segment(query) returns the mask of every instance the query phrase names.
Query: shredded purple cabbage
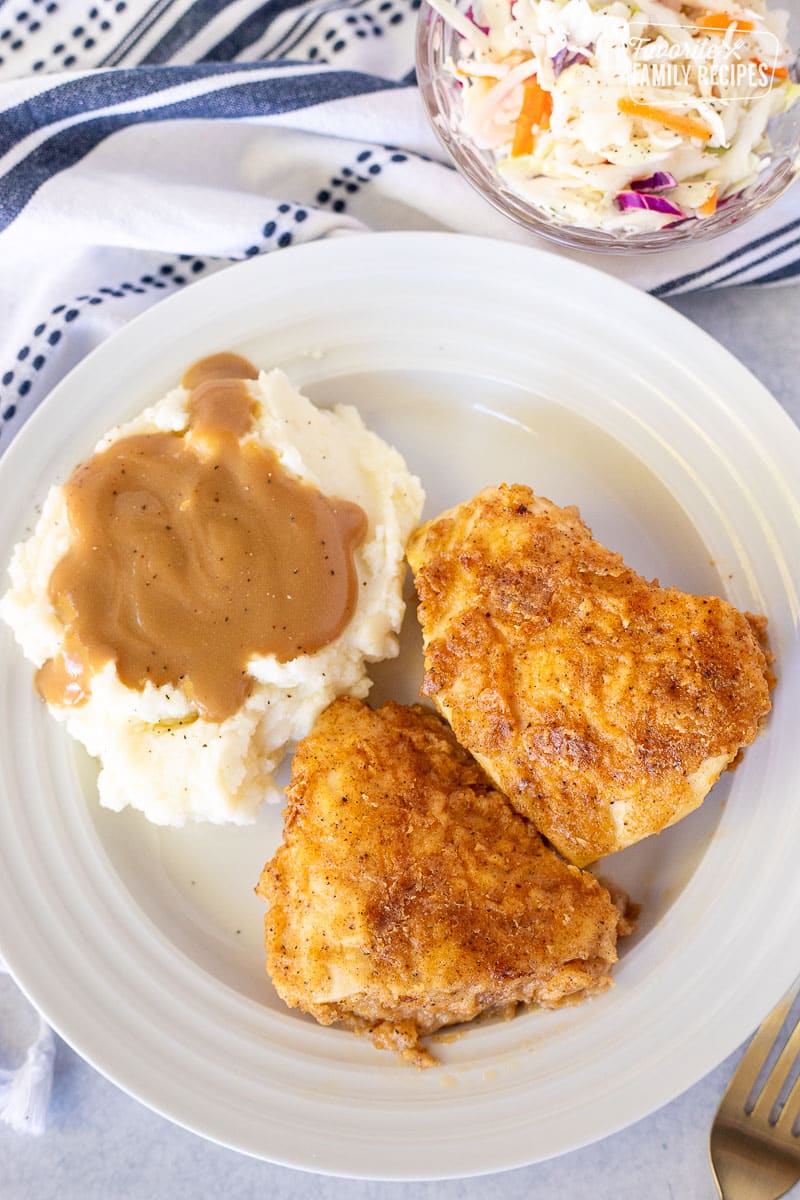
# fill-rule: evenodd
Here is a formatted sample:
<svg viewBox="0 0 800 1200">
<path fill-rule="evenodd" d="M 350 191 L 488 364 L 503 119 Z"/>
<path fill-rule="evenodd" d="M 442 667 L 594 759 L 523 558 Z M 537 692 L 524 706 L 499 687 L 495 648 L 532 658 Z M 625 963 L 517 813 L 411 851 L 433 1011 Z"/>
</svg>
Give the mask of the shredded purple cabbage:
<svg viewBox="0 0 800 1200">
<path fill-rule="evenodd" d="M 552 59 L 553 68 L 556 78 L 566 69 L 571 66 L 580 63 L 584 63 L 588 61 L 587 57 L 584 53 L 576 51 L 569 51 L 567 47 L 563 47 Z"/>
<path fill-rule="evenodd" d="M 473 8 L 471 4 L 465 12 L 466 18 L 482 32 L 487 35 L 489 34 L 489 26 L 484 26 L 479 24 L 474 15 Z"/>
<path fill-rule="evenodd" d="M 637 209 L 643 209 L 683 218 L 685 215 L 681 209 L 664 197 L 633 191 L 623 191 L 617 195 L 616 200 L 622 210 Z"/>
<path fill-rule="evenodd" d="M 635 180 L 631 182 L 630 186 L 633 191 L 645 191 L 649 192 L 670 189 L 678 186 L 678 182 L 671 173 L 663 171 L 656 171 L 654 174 L 646 178 Z"/>
</svg>

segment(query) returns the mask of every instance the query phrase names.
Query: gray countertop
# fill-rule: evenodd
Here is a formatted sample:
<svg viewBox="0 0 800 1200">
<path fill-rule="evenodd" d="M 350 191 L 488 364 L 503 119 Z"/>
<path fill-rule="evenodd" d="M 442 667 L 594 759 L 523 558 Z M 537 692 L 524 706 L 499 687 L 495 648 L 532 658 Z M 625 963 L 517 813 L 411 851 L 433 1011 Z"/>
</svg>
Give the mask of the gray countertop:
<svg viewBox="0 0 800 1200">
<path fill-rule="evenodd" d="M 0 1125 L 0 1200 L 177 1200 L 265 1196 L 277 1200 L 459 1200 L 476 1197 L 528 1200 L 644 1200 L 714 1200 L 716 1193 L 707 1164 L 707 1133 L 715 1109 L 736 1061 L 736 1054 L 678 1100 L 619 1134 L 567 1156 L 521 1170 L 477 1179 L 424 1184 L 384 1184 L 321 1178 L 255 1161 L 201 1140 L 148 1111 L 95 1072 L 64 1044 L 59 1042 L 48 1132 L 39 1139 L 15 1134 Z M 757 287 L 683 296 L 671 304 L 729 348 L 769 389 L 799 424 L 800 414 L 798 331 L 800 327 L 800 287 L 764 290 Z M 0 1065 L 16 1063 L 34 1028 L 31 1012 L 10 981 L 0 977 Z"/>
</svg>

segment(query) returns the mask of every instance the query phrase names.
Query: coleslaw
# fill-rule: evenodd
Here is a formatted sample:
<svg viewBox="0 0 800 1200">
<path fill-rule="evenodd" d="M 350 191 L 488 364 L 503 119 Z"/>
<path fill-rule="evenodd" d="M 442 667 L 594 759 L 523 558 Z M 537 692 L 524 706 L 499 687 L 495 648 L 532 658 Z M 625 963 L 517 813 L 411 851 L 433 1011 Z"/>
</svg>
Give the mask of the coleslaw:
<svg viewBox="0 0 800 1200">
<path fill-rule="evenodd" d="M 690 219 L 705 219 L 755 181 L 770 161 L 769 118 L 789 107 L 800 94 L 800 86 L 791 79 L 787 13 L 755 0 L 740 8 L 726 0 L 477 0 L 479 7 L 460 10 L 452 0 L 428 0 L 458 35 L 458 50 L 445 64 L 460 86 L 462 134 L 493 156 L 503 181 L 531 204 L 562 223 L 607 230 L 657 230 Z"/>
</svg>

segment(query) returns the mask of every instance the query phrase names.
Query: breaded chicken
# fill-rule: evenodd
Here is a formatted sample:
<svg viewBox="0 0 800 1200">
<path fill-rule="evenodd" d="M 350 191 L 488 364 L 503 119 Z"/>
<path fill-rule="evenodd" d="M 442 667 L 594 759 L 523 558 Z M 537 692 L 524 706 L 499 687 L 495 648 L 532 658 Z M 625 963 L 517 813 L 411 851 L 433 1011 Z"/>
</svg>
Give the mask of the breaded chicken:
<svg viewBox="0 0 800 1200">
<path fill-rule="evenodd" d="M 758 639 L 764 620 L 746 616 L 718 597 L 698 597 L 646 581 L 595 540 L 575 507 L 560 508 L 521 485 L 492 487 L 419 528 L 407 549 L 420 601 L 426 669 L 423 691 L 448 719 L 459 742 L 478 759 L 494 782 L 569 861 L 582 866 L 665 828 L 698 807 L 724 768 L 755 738 L 770 707 L 768 665 Z"/>
<path fill-rule="evenodd" d="M 564 864 L 496 790 L 435 712 L 391 703 L 376 711 L 349 697 L 331 705 L 296 750 L 285 816 L 284 842 L 263 872 L 257 890 L 271 904 L 266 919 L 267 969 L 281 998 L 327 1025 L 339 1021 L 422 1066 L 434 1060 L 419 1044 L 420 1036 L 485 1012 L 529 1002 L 552 1008 L 608 988 L 618 933 L 629 932 L 624 900 L 616 901 L 592 875 Z"/>
</svg>

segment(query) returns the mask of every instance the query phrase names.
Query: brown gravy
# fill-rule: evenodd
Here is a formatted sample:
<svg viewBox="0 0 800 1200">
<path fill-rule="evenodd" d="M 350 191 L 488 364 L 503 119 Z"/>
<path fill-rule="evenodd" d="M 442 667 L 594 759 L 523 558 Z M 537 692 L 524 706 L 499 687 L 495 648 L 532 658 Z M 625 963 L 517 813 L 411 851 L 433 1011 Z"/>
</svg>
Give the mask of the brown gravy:
<svg viewBox="0 0 800 1200">
<path fill-rule="evenodd" d="M 250 694 L 253 681 L 246 667 L 253 656 L 273 654 L 282 662 L 320 649 L 339 635 L 353 616 L 358 593 L 354 553 L 366 534 L 367 517 L 359 505 L 330 498 L 286 473 L 273 452 L 243 437 L 251 428 L 255 405 L 244 381 L 258 377 L 254 366 L 236 355 L 220 354 L 194 363 L 181 382 L 191 391 L 186 432 L 135 435 L 119 440 L 78 467 L 65 486 L 72 541 L 49 580 L 49 597 L 67 632 L 63 649 L 37 672 L 37 687 L 48 702 L 75 707 L 87 699 L 92 675 L 112 660 L 123 684 L 140 691 L 147 684 L 180 686 L 207 719 L 220 721 L 233 714 Z"/>
</svg>

